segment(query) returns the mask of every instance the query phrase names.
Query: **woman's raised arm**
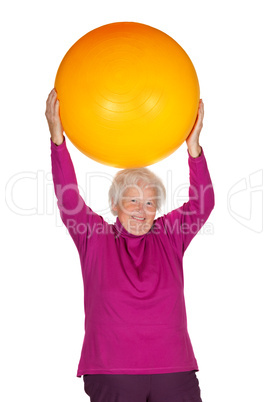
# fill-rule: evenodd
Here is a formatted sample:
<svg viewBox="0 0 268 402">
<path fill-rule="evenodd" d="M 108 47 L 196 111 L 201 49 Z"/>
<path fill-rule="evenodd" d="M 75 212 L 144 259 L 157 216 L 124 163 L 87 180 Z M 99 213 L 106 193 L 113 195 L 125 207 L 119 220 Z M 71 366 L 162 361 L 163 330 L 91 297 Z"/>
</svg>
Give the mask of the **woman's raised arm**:
<svg viewBox="0 0 268 402">
<path fill-rule="evenodd" d="M 67 148 L 59 113 L 59 103 L 57 100 L 56 90 L 52 90 L 48 97 L 47 104 L 46 115 L 51 135 L 51 154 L 52 174 L 55 192 L 57 199 L 57 205 L 59 209 L 61 218 L 73 239 L 80 254 L 84 254 L 89 240 L 92 242 L 92 236 L 95 227 L 103 224 L 103 218 L 94 212 L 85 203 L 79 192 L 75 171 L 69 152 Z"/>
<path fill-rule="evenodd" d="M 214 206 L 214 192 L 212 183 L 203 150 L 199 143 L 199 137 L 203 126 L 204 106 L 202 100 L 200 100 L 197 118 L 193 128 L 186 141 L 189 155 L 188 160 L 190 171 L 189 201 L 185 203 L 180 207 L 165 215 L 165 224 L 169 229 L 170 233 L 172 233 L 177 249 L 182 251 L 182 255 L 193 238 L 201 228 L 207 220 Z"/>
</svg>

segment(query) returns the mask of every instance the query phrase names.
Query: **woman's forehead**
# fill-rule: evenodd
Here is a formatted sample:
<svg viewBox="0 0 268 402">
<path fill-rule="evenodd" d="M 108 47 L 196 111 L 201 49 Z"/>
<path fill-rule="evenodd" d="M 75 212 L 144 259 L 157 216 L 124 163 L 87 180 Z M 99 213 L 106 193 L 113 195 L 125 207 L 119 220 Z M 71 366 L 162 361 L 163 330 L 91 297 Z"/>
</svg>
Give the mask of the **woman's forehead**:
<svg viewBox="0 0 268 402">
<path fill-rule="evenodd" d="M 123 191 L 124 196 L 153 196 L 156 194 L 156 190 L 154 185 L 146 183 L 140 183 L 136 185 L 129 185 L 126 187 L 124 193 Z"/>
</svg>

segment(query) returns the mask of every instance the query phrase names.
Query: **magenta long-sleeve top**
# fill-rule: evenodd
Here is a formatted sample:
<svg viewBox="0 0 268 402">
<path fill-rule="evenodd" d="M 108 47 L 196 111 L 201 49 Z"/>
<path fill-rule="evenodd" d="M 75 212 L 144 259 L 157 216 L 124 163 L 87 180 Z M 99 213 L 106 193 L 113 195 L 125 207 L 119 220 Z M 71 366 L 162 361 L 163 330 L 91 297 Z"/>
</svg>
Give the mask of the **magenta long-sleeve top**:
<svg viewBox="0 0 268 402">
<path fill-rule="evenodd" d="M 154 220 L 152 227 L 146 234 L 136 235 L 129 233 L 122 225 L 118 218 L 114 224 L 109 224 L 99 215 L 86 205 L 79 193 L 74 167 L 65 142 L 58 146 L 51 141 L 52 172 L 57 203 L 62 221 L 67 228 L 77 248 L 80 258 L 84 287 L 85 333 L 77 375 L 79 377 L 85 374 L 152 374 L 199 370 L 188 332 L 184 293 L 183 255 L 190 242 L 206 221 L 214 206 L 214 193 L 203 149 L 200 157 L 194 158 L 188 154 L 190 174 L 189 200 L 180 207 Z"/>
</svg>

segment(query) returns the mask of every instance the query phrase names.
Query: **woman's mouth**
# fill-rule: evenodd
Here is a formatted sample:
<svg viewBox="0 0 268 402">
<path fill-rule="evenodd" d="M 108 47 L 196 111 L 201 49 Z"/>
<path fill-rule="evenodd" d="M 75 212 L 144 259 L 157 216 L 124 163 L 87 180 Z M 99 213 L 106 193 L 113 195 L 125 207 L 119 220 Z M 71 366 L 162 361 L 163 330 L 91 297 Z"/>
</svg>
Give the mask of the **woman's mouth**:
<svg viewBox="0 0 268 402">
<path fill-rule="evenodd" d="M 145 218 L 135 216 L 131 216 L 132 218 L 136 220 L 141 221 L 145 220 Z"/>
</svg>

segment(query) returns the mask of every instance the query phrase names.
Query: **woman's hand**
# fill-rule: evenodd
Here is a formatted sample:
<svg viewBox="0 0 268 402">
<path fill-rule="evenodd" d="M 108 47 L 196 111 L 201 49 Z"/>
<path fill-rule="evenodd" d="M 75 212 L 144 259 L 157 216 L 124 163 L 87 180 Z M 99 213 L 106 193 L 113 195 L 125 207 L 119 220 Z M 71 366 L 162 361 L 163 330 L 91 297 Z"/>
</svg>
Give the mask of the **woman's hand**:
<svg viewBox="0 0 268 402">
<path fill-rule="evenodd" d="M 63 128 L 60 117 L 59 110 L 59 102 L 57 99 L 57 94 L 55 89 L 53 89 L 50 93 L 47 99 L 46 104 L 46 110 L 45 115 L 47 119 L 48 124 L 51 136 L 51 140 L 57 145 L 60 145 L 64 140 L 63 132 Z"/>
<path fill-rule="evenodd" d="M 195 158 L 196 157 L 200 156 L 201 152 L 201 148 L 199 144 L 199 137 L 203 126 L 204 110 L 204 105 L 202 99 L 200 99 L 197 117 L 194 125 L 189 135 L 186 140 L 188 150 L 191 156 Z"/>
</svg>

